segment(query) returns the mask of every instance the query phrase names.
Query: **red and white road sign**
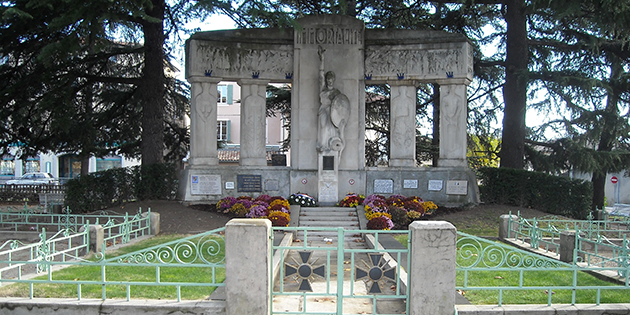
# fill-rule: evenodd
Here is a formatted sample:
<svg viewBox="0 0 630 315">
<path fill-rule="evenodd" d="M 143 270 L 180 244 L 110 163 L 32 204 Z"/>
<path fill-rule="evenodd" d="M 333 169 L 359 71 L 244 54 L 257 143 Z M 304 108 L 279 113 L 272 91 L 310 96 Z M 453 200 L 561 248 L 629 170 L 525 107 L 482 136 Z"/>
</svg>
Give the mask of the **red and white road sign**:
<svg viewBox="0 0 630 315">
<path fill-rule="evenodd" d="M 611 178 L 611 182 L 614 184 L 618 183 L 618 178 L 616 176 L 612 176 Z"/>
</svg>

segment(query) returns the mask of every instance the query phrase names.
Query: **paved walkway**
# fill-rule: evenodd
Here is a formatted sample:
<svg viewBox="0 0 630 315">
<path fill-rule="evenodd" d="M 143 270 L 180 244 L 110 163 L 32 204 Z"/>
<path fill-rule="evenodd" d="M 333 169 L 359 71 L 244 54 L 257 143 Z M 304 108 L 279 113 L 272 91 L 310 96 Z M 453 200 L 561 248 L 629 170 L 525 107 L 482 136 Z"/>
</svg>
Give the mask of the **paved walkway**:
<svg viewBox="0 0 630 315">
<path fill-rule="evenodd" d="M 307 234 L 307 241 L 305 245 L 303 233 L 298 234 L 297 239 L 290 245 L 296 250 L 290 250 L 285 261 L 284 272 L 290 274 L 282 279 L 276 279 L 273 292 L 273 311 L 279 314 L 284 312 L 335 313 L 340 309 L 345 314 L 404 314 L 406 306 L 403 299 L 388 299 L 380 298 L 375 300 L 369 290 L 378 290 L 382 291 L 377 295 L 395 295 L 396 282 L 385 277 L 377 283 L 364 280 L 370 277 L 365 277 L 361 280 L 355 281 L 356 276 L 358 267 L 366 271 L 378 272 L 368 254 L 360 251 L 369 249 L 359 234 L 350 230 L 345 232 L 343 243 L 344 254 L 343 261 L 343 281 L 338 281 L 338 242 L 336 232 L 332 233 L 312 232 Z M 312 221 L 324 222 L 320 226 L 349 228 L 346 221 L 357 223 L 356 213 L 349 215 L 331 215 L 332 208 L 310 209 L 306 215 L 300 215 L 300 226 L 316 227 Z M 337 289 L 339 284 L 343 285 L 343 297 L 342 305 L 338 306 Z M 313 219 L 314 211 L 322 213 L 321 218 Z M 299 293 L 301 289 L 312 289 L 312 292 Z M 325 223 L 327 217 L 329 222 L 339 221 L 335 224 Z M 349 211 L 346 207 L 336 211 Z M 377 259 L 376 265 L 384 263 Z M 304 216 L 309 220 L 302 220 Z"/>
</svg>

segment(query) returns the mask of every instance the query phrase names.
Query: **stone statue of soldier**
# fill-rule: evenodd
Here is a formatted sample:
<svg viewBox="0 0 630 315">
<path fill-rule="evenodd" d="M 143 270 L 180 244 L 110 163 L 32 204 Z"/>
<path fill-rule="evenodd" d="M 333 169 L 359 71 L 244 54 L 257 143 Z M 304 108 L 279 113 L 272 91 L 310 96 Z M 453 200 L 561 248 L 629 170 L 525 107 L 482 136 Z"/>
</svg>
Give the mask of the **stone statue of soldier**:
<svg viewBox="0 0 630 315">
<path fill-rule="evenodd" d="M 319 73 L 320 91 L 320 105 L 318 115 L 318 130 L 317 149 L 319 152 L 338 151 L 340 157 L 345 145 L 344 131 L 350 112 L 350 103 L 348 97 L 336 88 L 334 87 L 335 79 L 335 73 L 332 71 L 324 72 L 324 56 L 325 50 L 319 45 L 318 52 L 320 63 Z"/>
</svg>

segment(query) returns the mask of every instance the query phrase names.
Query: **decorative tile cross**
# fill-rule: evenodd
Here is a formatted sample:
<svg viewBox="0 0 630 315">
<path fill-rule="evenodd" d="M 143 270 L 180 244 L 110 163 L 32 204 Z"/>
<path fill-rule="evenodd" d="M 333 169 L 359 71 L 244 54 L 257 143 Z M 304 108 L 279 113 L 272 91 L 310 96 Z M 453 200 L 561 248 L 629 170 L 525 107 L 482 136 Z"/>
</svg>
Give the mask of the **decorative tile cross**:
<svg viewBox="0 0 630 315">
<path fill-rule="evenodd" d="M 312 266 L 318 261 L 310 262 L 313 251 L 298 251 L 301 261 L 301 263 L 292 258 L 295 264 L 285 263 L 285 277 L 293 277 L 295 281 L 299 282 L 298 292 L 312 292 L 311 281 L 313 281 L 315 276 L 319 276 L 325 279 L 325 266 L 321 265 L 317 267 Z"/>
<path fill-rule="evenodd" d="M 396 280 L 396 272 L 395 268 L 391 268 L 387 269 L 387 263 L 383 257 L 383 254 L 377 253 L 368 253 L 369 259 L 369 264 L 362 260 L 362 261 L 366 268 L 355 267 L 355 280 L 363 280 L 369 287 L 368 293 L 373 294 L 382 293 L 382 287 L 387 278 L 394 281 Z"/>
</svg>

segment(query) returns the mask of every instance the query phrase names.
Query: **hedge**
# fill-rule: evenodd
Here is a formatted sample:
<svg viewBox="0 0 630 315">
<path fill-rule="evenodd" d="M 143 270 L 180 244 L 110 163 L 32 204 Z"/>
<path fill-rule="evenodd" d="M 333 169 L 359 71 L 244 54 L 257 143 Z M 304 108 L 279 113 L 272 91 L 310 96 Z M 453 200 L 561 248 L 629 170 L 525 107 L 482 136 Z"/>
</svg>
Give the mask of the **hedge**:
<svg viewBox="0 0 630 315">
<path fill-rule="evenodd" d="M 67 188 L 64 206 L 70 207 L 73 213 L 83 213 L 103 209 L 122 204 L 129 201 L 154 199 L 171 200 L 175 199 L 178 185 L 178 174 L 173 164 L 155 164 L 153 165 L 111 169 L 80 176 L 67 182 Z"/>
<path fill-rule="evenodd" d="M 591 183 L 583 180 L 572 179 L 565 177 L 553 176 L 545 173 L 505 168 L 483 168 L 478 170 L 478 177 L 481 181 L 479 188 L 482 202 L 493 204 L 502 204 L 525 207 L 529 207 L 552 214 L 561 215 L 578 219 L 586 219 L 591 210 L 593 190 Z"/>
</svg>

